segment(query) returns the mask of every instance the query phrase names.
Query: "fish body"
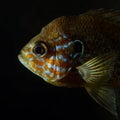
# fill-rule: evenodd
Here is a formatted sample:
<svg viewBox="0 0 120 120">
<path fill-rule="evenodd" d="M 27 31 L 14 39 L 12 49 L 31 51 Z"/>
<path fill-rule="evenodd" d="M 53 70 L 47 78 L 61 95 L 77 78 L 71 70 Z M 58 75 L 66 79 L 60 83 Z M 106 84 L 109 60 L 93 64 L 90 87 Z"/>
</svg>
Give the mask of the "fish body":
<svg viewBox="0 0 120 120">
<path fill-rule="evenodd" d="M 18 57 L 22 64 L 30 70 L 37 75 L 41 77 L 47 82 L 54 85 L 58 86 L 71 87 L 85 87 L 88 92 L 93 98 L 97 102 L 113 114 L 117 116 L 114 91 L 112 86 L 120 86 L 120 11 L 98 9 L 100 10 L 95 10 L 89 11 L 80 15 L 74 16 L 66 16 L 60 17 L 54 20 L 44 27 L 42 29 L 40 33 L 33 38 L 25 45 L 21 51 L 21 53 Z M 110 100 L 106 99 L 111 96 L 112 96 Z M 108 105 L 113 104 L 111 107 Z"/>
</svg>

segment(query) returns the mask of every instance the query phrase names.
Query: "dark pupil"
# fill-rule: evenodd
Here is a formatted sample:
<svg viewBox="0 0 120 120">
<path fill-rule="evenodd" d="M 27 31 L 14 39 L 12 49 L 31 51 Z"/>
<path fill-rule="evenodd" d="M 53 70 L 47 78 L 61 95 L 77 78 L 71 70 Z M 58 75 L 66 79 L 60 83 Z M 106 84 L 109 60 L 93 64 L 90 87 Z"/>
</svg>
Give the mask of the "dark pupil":
<svg viewBox="0 0 120 120">
<path fill-rule="evenodd" d="M 45 48 L 40 44 L 36 44 L 36 46 L 35 46 L 33 51 L 36 55 L 37 54 L 43 55 L 45 52 Z"/>
</svg>

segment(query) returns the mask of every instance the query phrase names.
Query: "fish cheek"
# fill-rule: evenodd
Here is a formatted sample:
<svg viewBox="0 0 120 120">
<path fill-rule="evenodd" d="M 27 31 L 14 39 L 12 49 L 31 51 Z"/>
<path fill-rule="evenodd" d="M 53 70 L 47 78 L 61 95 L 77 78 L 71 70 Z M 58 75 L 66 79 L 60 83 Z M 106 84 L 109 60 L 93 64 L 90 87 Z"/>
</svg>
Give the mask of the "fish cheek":
<svg viewBox="0 0 120 120">
<path fill-rule="evenodd" d="M 29 60 L 29 63 L 28 63 L 32 72 L 40 76 L 43 72 L 43 63 L 44 65 L 43 61 L 35 57 L 34 58 Z"/>
</svg>

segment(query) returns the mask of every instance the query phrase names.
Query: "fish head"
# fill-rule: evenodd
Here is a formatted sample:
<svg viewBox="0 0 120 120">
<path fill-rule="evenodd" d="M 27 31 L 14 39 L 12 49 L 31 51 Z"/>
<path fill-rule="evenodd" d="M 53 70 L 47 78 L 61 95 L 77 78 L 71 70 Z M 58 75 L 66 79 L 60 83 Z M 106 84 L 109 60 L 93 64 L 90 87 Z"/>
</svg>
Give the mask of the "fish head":
<svg viewBox="0 0 120 120">
<path fill-rule="evenodd" d="M 74 68 L 80 63 L 81 55 L 82 54 L 83 54 L 83 50 L 84 48 L 82 46 L 82 53 L 81 52 L 81 47 L 82 43 L 80 40 L 76 40 L 70 39 L 67 35 L 63 33 L 61 34 L 57 34 L 57 35 L 53 37 L 50 36 L 50 32 L 53 32 L 51 31 L 50 30 L 48 36 L 45 35 L 47 34 L 45 29 L 43 29 L 40 34 L 39 34 L 30 40 L 23 48 L 18 56 L 19 59 L 22 64 L 31 71 L 40 77 L 41 77 L 47 82 L 59 80 L 65 77 L 69 72 L 72 68 Z M 56 33 L 58 33 L 57 31 Z M 47 31 L 48 33 L 48 30 Z"/>
</svg>

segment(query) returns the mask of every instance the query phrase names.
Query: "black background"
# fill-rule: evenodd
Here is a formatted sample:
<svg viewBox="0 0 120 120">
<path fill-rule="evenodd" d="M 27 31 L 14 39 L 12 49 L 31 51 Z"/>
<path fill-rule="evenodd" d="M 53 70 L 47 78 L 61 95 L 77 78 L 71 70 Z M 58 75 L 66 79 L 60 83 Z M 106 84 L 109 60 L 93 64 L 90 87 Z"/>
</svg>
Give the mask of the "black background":
<svg viewBox="0 0 120 120">
<path fill-rule="evenodd" d="M 1 95 L 0 99 L 2 100 L 0 103 L 0 113 L 4 118 L 8 117 L 10 119 L 26 118 L 28 119 L 32 117 L 36 117 L 41 120 L 48 119 L 56 119 L 56 120 L 60 119 L 64 120 L 65 119 L 70 119 L 74 120 L 78 119 L 83 120 L 91 119 L 100 120 L 114 120 L 111 114 L 103 109 L 97 104 L 95 102 L 87 93 L 83 88 L 75 89 L 61 88 L 50 85 L 46 83 L 40 78 L 29 71 L 18 61 L 17 56 L 21 48 L 33 37 L 40 32 L 41 28 L 55 18 L 65 15 L 76 15 L 86 11 L 90 9 L 102 8 L 106 8 L 119 9 L 120 7 L 120 0 L 82 0 L 74 1 L 76 0 L 68 1 L 44 1 L 46 0 L 40 1 L 29 1 L 23 2 L 17 1 L 11 2 L 13 1 L 5 1 L 0 3 L 0 27 L 1 33 L 0 40 L 1 46 L 0 44 L 1 51 L 0 56 L 2 61 L 1 64 L 1 80 L 0 78 L 1 84 Z"/>
</svg>

